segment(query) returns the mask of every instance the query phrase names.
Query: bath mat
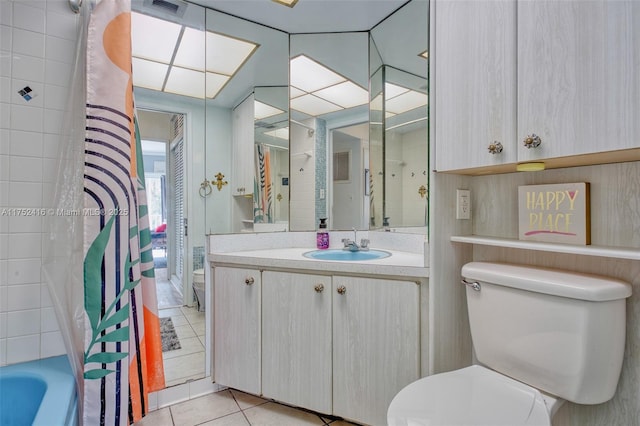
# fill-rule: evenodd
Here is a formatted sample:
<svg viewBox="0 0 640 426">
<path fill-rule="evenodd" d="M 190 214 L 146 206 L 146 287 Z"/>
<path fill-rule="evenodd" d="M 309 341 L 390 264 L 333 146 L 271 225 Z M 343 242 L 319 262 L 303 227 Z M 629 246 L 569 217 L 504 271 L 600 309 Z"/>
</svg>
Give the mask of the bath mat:
<svg viewBox="0 0 640 426">
<path fill-rule="evenodd" d="M 170 317 L 160 318 L 160 328 L 162 344 L 162 351 L 165 352 L 178 349 L 182 349 L 172 321 Z"/>
</svg>

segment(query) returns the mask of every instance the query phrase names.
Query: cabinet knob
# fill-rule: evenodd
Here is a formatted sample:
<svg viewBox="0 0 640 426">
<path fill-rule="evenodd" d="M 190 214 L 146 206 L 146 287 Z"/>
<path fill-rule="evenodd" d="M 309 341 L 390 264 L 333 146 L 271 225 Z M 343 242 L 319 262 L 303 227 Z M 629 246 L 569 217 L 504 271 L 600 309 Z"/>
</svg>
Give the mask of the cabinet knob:
<svg viewBox="0 0 640 426">
<path fill-rule="evenodd" d="M 537 148 L 541 143 L 541 141 L 540 137 L 535 134 L 531 134 L 525 138 L 523 142 L 525 146 L 529 149 L 533 148 Z"/>
<path fill-rule="evenodd" d="M 250 285 L 254 284 L 254 278 L 250 276 L 245 279 L 245 283 L 246 285 Z"/>
<path fill-rule="evenodd" d="M 323 291 L 324 289 L 324 285 L 321 283 L 319 283 L 315 285 L 314 290 L 318 293 L 324 292 Z"/>
<path fill-rule="evenodd" d="M 346 292 L 346 287 L 344 286 L 339 286 L 337 289 L 337 293 L 342 294 L 340 295 L 344 295 Z"/>
<path fill-rule="evenodd" d="M 495 141 L 490 144 L 489 143 L 488 149 L 489 153 L 494 154 L 498 154 L 502 152 L 503 150 L 503 146 L 500 142 L 496 141 Z"/>
</svg>

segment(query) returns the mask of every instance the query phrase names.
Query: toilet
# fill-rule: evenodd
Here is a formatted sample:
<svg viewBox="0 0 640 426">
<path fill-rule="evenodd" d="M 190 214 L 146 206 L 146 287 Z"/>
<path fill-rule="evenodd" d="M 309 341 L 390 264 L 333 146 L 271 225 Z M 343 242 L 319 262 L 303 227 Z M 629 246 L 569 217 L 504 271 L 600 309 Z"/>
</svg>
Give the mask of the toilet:
<svg viewBox="0 0 640 426">
<path fill-rule="evenodd" d="M 199 312 L 205 312 L 205 285 L 204 268 L 193 270 L 192 284 L 196 299 Z"/>
<path fill-rule="evenodd" d="M 550 425 L 553 416 L 565 401 L 581 404 L 598 404 L 608 401 L 614 395 L 622 366 L 625 342 L 626 316 L 625 299 L 631 295 L 631 284 L 616 279 L 537 267 L 491 262 L 471 262 L 462 267 L 463 283 L 466 287 L 467 304 L 472 339 L 478 364 L 457 370 L 425 377 L 406 386 L 394 397 L 387 411 L 388 424 L 392 426 L 409 425 L 489 425 L 493 426 Z"/>
</svg>

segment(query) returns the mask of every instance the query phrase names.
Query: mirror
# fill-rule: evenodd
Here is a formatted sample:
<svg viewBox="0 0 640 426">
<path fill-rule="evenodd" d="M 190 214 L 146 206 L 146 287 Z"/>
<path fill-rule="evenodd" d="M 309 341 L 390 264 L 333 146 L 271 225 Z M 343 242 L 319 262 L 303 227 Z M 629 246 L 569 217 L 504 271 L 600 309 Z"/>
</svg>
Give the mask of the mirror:
<svg viewBox="0 0 640 426">
<path fill-rule="evenodd" d="M 428 75 L 428 0 L 412 0 L 371 30 L 371 145 L 373 193 L 371 228 L 393 229 L 398 231 L 426 233 L 428 222 Z M 376 198 L 376 189 L 382 187 L 382 201 Z M 404 30 L 412 27 L 412 31 Z"/>
<path fill-rule="evenodd" d="M 291 169 L 290 206 L 290 230 L 307 231 L 316 229 L 320 218 L 328 218 L 328 229 L 368 229 L 368 197 L 365 193 L 365 158 L 368 162 L 368 54 L 368 32 L 347 32 L 346 33 L 294 34 L 290 36 L 290 165 Z"/>
</svg>

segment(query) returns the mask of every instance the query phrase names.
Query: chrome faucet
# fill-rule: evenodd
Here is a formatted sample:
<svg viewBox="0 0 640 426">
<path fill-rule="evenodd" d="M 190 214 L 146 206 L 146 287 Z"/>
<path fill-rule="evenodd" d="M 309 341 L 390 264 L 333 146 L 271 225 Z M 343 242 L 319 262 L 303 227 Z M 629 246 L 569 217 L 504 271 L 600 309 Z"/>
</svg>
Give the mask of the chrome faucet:
<svg viewBox="0 0 640 426">
<path fill-rule="evenodd" d="M 354 241 L 344 237 L 341 241 L 342 241 L 344 246 L 342 250 L 348 250 L 353 252 L 358 251 L 364 251 L 369 250 L 369 246 L 370 240 L 362 238 L 359 246 L 357 243 L 357 230 L 354 228 L 352 228 L 354 233 Z"/>
</svg>

